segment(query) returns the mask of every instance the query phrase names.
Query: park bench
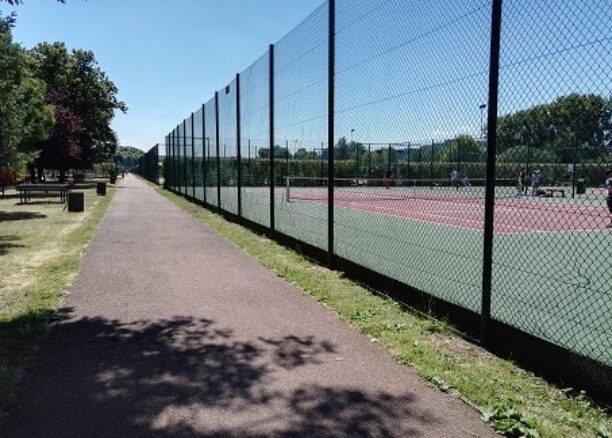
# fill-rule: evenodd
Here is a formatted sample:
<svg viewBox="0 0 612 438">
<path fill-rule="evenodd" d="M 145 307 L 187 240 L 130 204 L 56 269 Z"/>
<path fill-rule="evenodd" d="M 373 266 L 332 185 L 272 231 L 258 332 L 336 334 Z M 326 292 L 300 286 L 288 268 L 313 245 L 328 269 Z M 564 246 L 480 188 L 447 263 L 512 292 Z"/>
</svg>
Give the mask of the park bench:
<svg viewBox="0 0 612 438">
<path fill-rule="evenodd" d="M 26 183 L 17 185 L 16 188 L 19 193 L 20 203 L 27 203 L 31 198 L 32 193 L 40 193 L 49 196 L 49 194 L 59 194 L 61 203 L 66 202 L 67 196 L 70 191 L 70 188 L 68 184 L 35 184 Z"/>
</svg>

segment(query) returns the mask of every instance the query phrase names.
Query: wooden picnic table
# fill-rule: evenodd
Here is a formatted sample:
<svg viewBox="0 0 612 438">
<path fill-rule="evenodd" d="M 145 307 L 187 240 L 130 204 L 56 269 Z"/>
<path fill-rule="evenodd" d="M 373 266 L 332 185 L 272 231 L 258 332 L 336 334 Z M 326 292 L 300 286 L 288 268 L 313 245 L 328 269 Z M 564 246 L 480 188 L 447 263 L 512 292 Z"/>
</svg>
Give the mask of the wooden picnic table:
<svg viewBox="0 0 612 438">
<path fill-rule="evenodd" d="M 31 193 L 43 193 L 48 196 L 51 193 L 55 193 L 59 194 L 62 203 L 66 202 L 67 196 L 70 191 L 70 188 L 68 184 L 55 184 L 33 183 L 24 183 L 16 186 L 16 188 L 19 193 L 20 199 L 20 203 L 27 203 L 31 198 Z"/>
</svg>

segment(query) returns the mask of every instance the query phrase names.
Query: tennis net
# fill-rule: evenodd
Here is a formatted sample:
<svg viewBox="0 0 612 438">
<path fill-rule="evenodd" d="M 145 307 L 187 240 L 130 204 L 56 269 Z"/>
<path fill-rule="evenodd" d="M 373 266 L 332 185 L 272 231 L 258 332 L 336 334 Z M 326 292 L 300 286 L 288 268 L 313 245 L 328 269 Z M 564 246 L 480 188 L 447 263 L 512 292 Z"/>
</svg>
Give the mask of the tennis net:
<svg viewBox="0 0 612 438">
<path fill-rule="evenodd" d="M 485 179 L 477 179 L 453 181 L 447 179 L 370 178 L 334 178 L 334 201 L 359 202 L 369 202 L 419 199 L 449 201 L 469 203 L 482 202 L 484 198 Z M 316 177 L 286 177 L 286 201 L 326 201 L 328 197 L 328 179 Z M 496 186 L 509 188 L 515 183 L 512 179 L 496 180 Z"/>
</svg>

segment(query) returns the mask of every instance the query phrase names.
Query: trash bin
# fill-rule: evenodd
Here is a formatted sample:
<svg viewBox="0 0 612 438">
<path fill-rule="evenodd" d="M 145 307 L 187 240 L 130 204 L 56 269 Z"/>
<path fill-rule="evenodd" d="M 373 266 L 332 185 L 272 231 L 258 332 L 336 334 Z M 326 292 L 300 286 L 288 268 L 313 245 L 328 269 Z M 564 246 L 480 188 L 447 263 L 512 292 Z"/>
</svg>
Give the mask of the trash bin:
<svg viewBox="0 0 612 438">
<path fill-rule="evenodd" d="M 68 194 L 68 212 L 84 212 L 84 192 L 73 192 Z"/>
<path fill-rule="evenodd" d="M 107 186 L 106 182 L 97 182 L 96 186 L 97 190 L 97 195 L 104 196 L 106 195 L 107 190 Z"/>
<path fill-rule="evenodd" d="M 581 178 L 577 180 L 576 193 L 579 194 L 585 194 L 586 190 L 586 179 L 582 178 Z"/>
</svg>

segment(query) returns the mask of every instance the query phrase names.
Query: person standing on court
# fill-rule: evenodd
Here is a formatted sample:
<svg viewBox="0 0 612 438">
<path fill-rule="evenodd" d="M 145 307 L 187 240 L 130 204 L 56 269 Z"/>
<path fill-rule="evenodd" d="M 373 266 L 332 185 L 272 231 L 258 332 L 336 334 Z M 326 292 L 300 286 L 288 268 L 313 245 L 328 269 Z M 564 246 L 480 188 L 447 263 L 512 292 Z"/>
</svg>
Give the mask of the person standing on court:
<svg viewBox="0 0 612 438">
<path fill-rule="evenodd" d="M 606 227 L 608 228 L 612 228 L 612 169 L 607 169 L 605 172 L 605 177 L 606 177 L 604 186 L 605 186 L 607 194 L 606 200 L 609 214 L 610 218 L 610 221 Z"/>
<path fill-rule="evenodd" d="M 539 169 L 536 169 L 532 175 L 532 182 L 531 180 L 532 186 L 532 195 L 534 196 L 538 195 L 539 189 L 542 182 L 542 178 L 541 173 Z"/>
<path fill-rule="evenodd" d="M 527 175 L 524 169 L 522 167 L 519 172 L 519 173 L 517 181 L 517 191 L 519 195 L 525 194 L 526 195 L 527 194 L 528 180 Z"/>
<path fill-rule="evenodd" d="M 393 176 L 393 172 L 392 171 L 391 166 L 387 166 L 384 172 L 383 177 L 383 182 L 385 186 L 386 189 L 389 189 L 392 181 Z"/>
<path fill-rule="evenodd" d="M 451 183 L 452 187 L 453 185 L 458 191 L 461 180 L 461 175 L 458 169 L 453 169 L 450 175 Z"/>
</svg>

